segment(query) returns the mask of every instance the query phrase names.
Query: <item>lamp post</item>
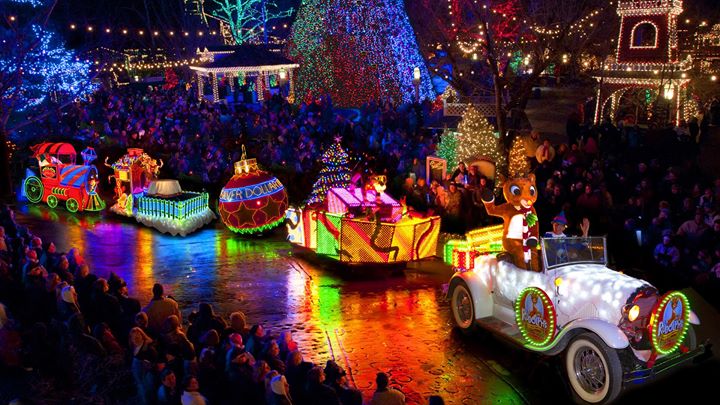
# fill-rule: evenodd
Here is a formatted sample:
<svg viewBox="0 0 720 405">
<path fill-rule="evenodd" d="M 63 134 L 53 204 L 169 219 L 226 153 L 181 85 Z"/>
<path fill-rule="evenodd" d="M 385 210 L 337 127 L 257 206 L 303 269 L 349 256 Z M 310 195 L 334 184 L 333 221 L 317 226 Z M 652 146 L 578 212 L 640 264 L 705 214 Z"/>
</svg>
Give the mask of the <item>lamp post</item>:
<svg viewBox="0 0 720 405">
<path fill-rule="evenodd" d="M 415 94 L 415 102 L 419 104 L 419 92 L 421 80 L 421 75 L 419 67 L 415 67 L 413 71 L 413 83 Z"/>
<path fill-rule="evenodd" d="M 672 107 L 671 103 L 675 95 L 675 89 L 671 80 L 670 83 L 665 84 L 663 88 L 663 96 L 667 102 L 667 108 L 668 122 L 672 122 L 674 121 L 671 116 L 672 111 Z"/>
<path fill-rule="evenodd" d="M 283 89 L 288 79 L 287 70 L 286 72 L 285 68 L 281 68 L 279 71 L 279 76 L 278 74 L 279 82 L 279 89 L 280 95 L 284 97 L 283 93 Z"/>
</svg>

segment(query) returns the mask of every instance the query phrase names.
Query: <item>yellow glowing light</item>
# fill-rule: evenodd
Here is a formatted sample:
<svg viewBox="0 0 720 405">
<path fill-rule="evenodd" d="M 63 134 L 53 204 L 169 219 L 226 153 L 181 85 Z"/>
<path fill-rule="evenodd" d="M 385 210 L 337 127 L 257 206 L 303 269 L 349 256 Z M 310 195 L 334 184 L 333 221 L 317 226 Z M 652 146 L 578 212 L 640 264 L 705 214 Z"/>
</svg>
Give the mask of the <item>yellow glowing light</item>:
<svg viewBox="0 0 720 405">
<path fill-rule="evenodd" d="M 717 81 L 717 77 L 716 75 L 712 75 L 711 77 L 711 81 Z"/>
<path fill-rule="evenodd" d="M 128 31 L 125 29 L 123 29 L 122 32 L 123 34 L 127 34 Z"/>
<path fill-rule="evenodd" d="M 639 306 L 634 304 L 628 312 L 628 319 L 630 322 L 634 322 L 637 318 L 639 316 L 640 310 Z"/>
<path fill-rule="evenodd" d="M 110 33 L 112 31 L 108 28 L 106 28 L 105 31 L 106 33 Z"/>
<path fill-rule="evenodd" d="M 92 26 L 88 26 L 87 29 L 88 32 L 92 32 L 93 31 L 93 27 Z"/>
<path fill-rule="evenodd" d="M 563 279 L 561 277 L 557 277 L 554 281 L 555 286 L 559 288 L 562 284 L 563 283 Z"/>
<path fill-rule="evenodd" d="M 75 28 L 76 30 L 76 26 L 75 24 L 71 24 L 70 27 L 70 29 L 74 30 Z"/>
</svg>

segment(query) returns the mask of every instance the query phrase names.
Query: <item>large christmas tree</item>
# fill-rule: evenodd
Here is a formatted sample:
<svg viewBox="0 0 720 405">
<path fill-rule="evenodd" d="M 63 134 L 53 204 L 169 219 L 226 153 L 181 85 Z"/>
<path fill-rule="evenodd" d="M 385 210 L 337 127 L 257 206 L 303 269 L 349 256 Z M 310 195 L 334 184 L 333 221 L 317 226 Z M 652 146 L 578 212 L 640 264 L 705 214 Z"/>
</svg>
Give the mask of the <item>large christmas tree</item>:
<svg viewBox="0 0 720 405">
<path fill-rule="evenodd" d="M 505 156 L 502 152 L 502 147 L 494 129 L 487 120 L 475 107 L 469 106 L 464 113 L 461 121 L 458 127 L 458 132 L 456 156 L 457 162 L 464 161 L 465 163 L 477 159 L 484 159 L 492 161 L 496 166 L 496 170 L 501 170 L 505 168 L 506 164 L 506 160 Z"/>
<path fill-rule="evenodd" d="M 420 69 L 419 98 L 434 98 L 429 72 L 419 52 L 414 32 L 405 13 L 403 0 L 306 0 L 301 3 L 292 31 L 289 47 L 290 57 L 299 63 L 295 90 L 300 100 L 306 100 L 329 93 L 335 104 L 342 106 L 358 106 L 370 100 L 386 97 L 390 97 L 396 101 L 411 102 L 414 98 L 413 72 L 416 67 Z"/>
<path fill-rule="evenodd" d="M 313 185 L 313 189 L 306 205 L 313 205 L 324 201 L 329 190 L 337 187 L 346 188 L 350 185 L 351 177 L 351 172 L 349 168 L 349 157 L 340 144 L 339 139 L 336 139 L 336 141 L 322 156 L 321 161 L 325 166 L 322 168 L 316 181 Z"/>
</svg>

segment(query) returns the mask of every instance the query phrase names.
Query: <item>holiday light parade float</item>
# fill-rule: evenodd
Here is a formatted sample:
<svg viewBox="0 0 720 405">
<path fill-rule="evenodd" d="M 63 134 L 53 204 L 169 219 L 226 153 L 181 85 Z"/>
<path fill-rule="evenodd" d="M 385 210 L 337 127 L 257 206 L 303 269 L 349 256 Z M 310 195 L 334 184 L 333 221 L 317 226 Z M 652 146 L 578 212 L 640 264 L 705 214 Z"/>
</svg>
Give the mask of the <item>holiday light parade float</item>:
<svg viewBox="0 0 720 405">
<path fill-rule="evenodd" d="M 157 177 L 163 161 L 158 164 L 157 160 L 152 158 L 141 149 L 135 148 L 129 148 L 127 154 L 111 165 L 107 164 L 114 172 L 109 179 L 115 181 L 115 202 L 110 208 L 111 212 L 128 217 L 134 217 L 139 222 L 147 226 L 152 227 L 164 233 L 184 236 L 197 230 L 215 219 L 215 214 L 209 209 L 209 195 L 205 192 L 183 191 L 177 180 L 158 180 Z"/>
<path fill-rule="evenodd" d="M 245 235 L 259 235 L 280 225 L 285 220 L 285 213 L 288 207 L 288 197 L 284 187 L 280 181 L 269 173 L 259 168 L 256 159 L 247 159 L 244 145 L 241 160 L 236 162 L 234 166 L 235 174 L 221 191 L 218 208 L 222 220 L 231 231 Z"/>
<path fill-rule="evenodd" d="M 42 143 L 32 147 L 33 156 L 38 162 L 38 173 L 31 169 L 32 174 L 25 179 L 23 185 L 23 192 L 26 198 L 32 203 L 44 202 L 51 208 L 57 207 L 60 201 L 64 201 L 66 209 L 72 213 L 86 211 L 102 211 L 105 207 L 105 202 L 97 195 L 97 187 L 99 183 L 97 168 L 91 163 L 98 158 L 93 148 L 89 147 L 82 151 L 83 165 L 76 164 L 76 151 L 70 143 Z"/>
<path fill-rule="evenodd" d="M 503 181 L 503 193 L 508 203 L 496 206 L 493 198 L 483 201 L 489 214 L 502 217 L 505 224 L 468 232 L 464 240 L 451 241 L 445 246 L 446 257 L 455 267 L 456 271 L 449 283 L 448 296 L 454 321 L 458 328 L 467 332 L 480 327 L 508 340 L 527 350 L 550 356 L 564 354 L 562 363 L 574 400 L 578 403 L 610 403 L 628 386 L 642 383 L 679 365 L 710 357 L 710 344 L 698 344 L 693 326 L 700 325 L 700 320 L 691 310 L 688 298 L 681 291 L 672 291 L 662 294 L 651 284 L 608 268 L 605 237 L 570 237 L 538 238 L 537 220 L 533 206 L 537 197 L 534 175 L 516 177 Z"/>
<path fill-rule="evenodd" d="M 385 176 L 372 176 L 369 182 L 362 187 L 355 187 L 350 184 L 350 175 L 346 167 L 348 157 L 337 142 L 325 154 L 321 160 L 327 165 L 321 172 L 307 205 L 303 208 L 289 208 L 287 214 L 288 240 L 297 246 L 321 256 L 346 264 L 399 264 L 431 257 L 435 255 L 440 226 L 440 216 L 420 217 L 409 216 L 404 206 L 385 193 L 386 183 Z"/>
</svg>

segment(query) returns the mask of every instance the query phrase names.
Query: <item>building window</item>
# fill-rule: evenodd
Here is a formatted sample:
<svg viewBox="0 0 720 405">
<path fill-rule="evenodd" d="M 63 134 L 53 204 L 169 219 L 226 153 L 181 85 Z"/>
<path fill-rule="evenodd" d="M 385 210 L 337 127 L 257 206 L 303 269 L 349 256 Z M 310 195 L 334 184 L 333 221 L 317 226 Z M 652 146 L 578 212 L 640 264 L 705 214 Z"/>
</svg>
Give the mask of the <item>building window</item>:
<svg viewBox="0 0 720 405">
<path fill-rule="evenodd" d="M 653 23 L 645 21 L 638 24 L 633 28 L 631 40 L 631 48 L 656 48 L 658 38 L 657 27 Z"/>
</svg>

